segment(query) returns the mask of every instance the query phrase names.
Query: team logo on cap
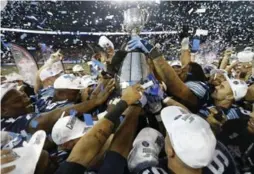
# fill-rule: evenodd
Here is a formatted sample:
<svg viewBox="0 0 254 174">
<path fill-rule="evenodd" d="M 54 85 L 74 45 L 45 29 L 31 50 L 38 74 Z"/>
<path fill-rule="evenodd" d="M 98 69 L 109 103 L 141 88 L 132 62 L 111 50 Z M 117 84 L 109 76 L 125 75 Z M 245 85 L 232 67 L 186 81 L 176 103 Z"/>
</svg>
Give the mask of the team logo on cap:
<svg viewBox="0 0 254 174">
<path fill-rule="evenodd" d="M 74 116 L 72 116 L 69 120 L 67 124 L 66 123 L 66 127 L 72 130 L 76 121 L 76 117 Z"/>
<path fill-rule="evenodd" d="M 144 147 L 148 147 L 149 145 L 150 144 L 146 141 L 143 141 L 142 144 Z"/>
</svg>

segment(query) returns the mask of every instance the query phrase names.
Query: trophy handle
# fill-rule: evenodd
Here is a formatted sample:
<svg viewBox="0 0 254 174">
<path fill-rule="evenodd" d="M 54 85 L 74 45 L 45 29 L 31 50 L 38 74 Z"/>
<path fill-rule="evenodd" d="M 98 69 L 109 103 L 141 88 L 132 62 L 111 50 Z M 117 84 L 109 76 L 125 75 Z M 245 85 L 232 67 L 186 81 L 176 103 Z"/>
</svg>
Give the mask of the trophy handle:
<svg viewBox="0 0 254 174">
<path fill-rule="evenodd" d="M 146 13 L 145 19 L 145 23 L 147 23 L 149 19 L 150 16 L 148 10 L 146 9 L 141 10 L 145 13 Z"/>
</svg>

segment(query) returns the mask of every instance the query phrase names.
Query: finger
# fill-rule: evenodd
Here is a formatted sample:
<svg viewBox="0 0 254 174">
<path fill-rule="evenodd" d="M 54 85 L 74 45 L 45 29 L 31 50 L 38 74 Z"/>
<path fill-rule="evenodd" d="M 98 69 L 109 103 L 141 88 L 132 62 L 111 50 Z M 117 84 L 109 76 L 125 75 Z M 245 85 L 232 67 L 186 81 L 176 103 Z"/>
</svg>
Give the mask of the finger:
<svg viewBox="0 0 254 174">
<path fill-rule="evenodd" d="M 134 48 L 137 44 L 135 43 L 131 43 L 133 44 L 129 44 L 128 47 L 130 49 Z"/>
<path fill-rule="evenodd" d="M 114 85 L 115 87 L 115 80 L 112 79 L 109 83 L 106 88 L 108 90 L 112 88 Z"/>
<path fill-rule="evenodd" d="M 2 168 L 1 167 L 1 172 L 2 174 L 6 174 L 14 170 L 16 167 L 17 166 L 13 165 L 8 167 Z"/>
<path fill-rule="evenodd" d="M 135 41 L 137 40 L 132 40 L 128 42 L 128 45 L 130 45 L 137 42 Z"/>
<path fill-rule="evenodd" d="M 11 155 L 13 154 L 10 154 L 6 155 L 6 156 L 1 158 L 1 164 L 5 164 L 13 161 L 16 159 L 16 156 Z"/>
</svg>

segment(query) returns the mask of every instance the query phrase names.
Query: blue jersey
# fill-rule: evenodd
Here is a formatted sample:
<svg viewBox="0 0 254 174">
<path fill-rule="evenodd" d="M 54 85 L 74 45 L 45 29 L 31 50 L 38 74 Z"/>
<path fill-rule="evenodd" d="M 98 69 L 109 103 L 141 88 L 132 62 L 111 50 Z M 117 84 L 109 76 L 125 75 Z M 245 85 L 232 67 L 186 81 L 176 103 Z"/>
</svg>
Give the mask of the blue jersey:
<svg viewBox="0 0 254 174">
<path fill-rule="evenodd" d="M 246 110 L 242 109 L 244 108 L 236 107 L 232 106 L 232 107 L 227 109 L 223 108 L 220 108 L 220 109 L 227 118 L 227 120 L 238 119 L 242 117 L 247 117 L 247 119 L 250 115 L 250 111 Z M 209 116 L 210 112 L 209 108 L 214 107 L 214 106 L 207 107 L 205 106 L 203 107 L 199 110 L 197 114 L 204 118 L 207 118 Z"/>
<path fill-rule="evenodd" d="M 207 167 L 203 168 L 202 173 L 205 174 L 238 174 L 238 169 L 237 171 L 236 165 L 233 158 L 230 154 L 226 147 L 220 142 L 217 142 L 216 149 L 214 155 L 213 160 Z M 158 166 L 152 166 L 145 169 L 137 173 L 140 174 L 169 174 L 173 173 L 167 166 L 167 159 L 162 159 L 164 160 L 160 160 L 160 162 Z"/>
<path fill-rule="evenodd" d="M 34 102 L 34 104 L 37 108 L 38 109 L 38 113 L 43 112 L 45 112 L 46 107 L 49 105 L 52 100 L 54 95 L 54 91 L 55 91 L 53 87 L 50 87 L 40 90 L 36 96 L 33 96 Z"/>
<path fill-rule="evenodd" d="M 44 112 L 49 112 L 57 108 L 59 108 L 71 105 L 75 104 L 72 102 L 67 101 L 69 100 L 64 100 L 62 101 L 57 101 L 55 102 L 49 101 L 44 110 Z"/>
<path fill-rule="evenodd" d="M 30 123 L 37 115 L 36 113 L 32 113 L 24 115 L 17 117 L 8 117 L 6 118 L 2 117 L 1 120 L 1 129 L 2 131 L 6 131 L 16 133 L 22 135 L 24 137 L 28 137 L 32 136 L 27 132 L 27 129 Z"/>
<path fill-rule="evenodd" d="M 55 91 L 53 87 L 50 87 L 43 89 L 39 91 L 39 92 L 35 98 L 35 105 L 38 109 L 38 111 L 39 113 L 52 111 L 53 110 L 57 108 L 65 107 L 66 106 L 71 105 L 74 103 L 72 102 L 67 101 L 69 100 L 57 101 L 53 102 L 54 93 Z"/>
<path fill-rule="evenodd" d="M 216 147 L 215 154 L 214 152 L 213 160 L 207 167 L 203 168 L 202 174 L 240 174 L 238 170 L 235 162 L 233 157 L 231 155 L 227 148 L 220 142 L 218 140 Z"/>
<path fill-rule="evenodd" d="M 184 84 L 193 92 L 193 93 L 198 99 L 198 107 L 200 108 L 208 104 L 210 104 L 211 100 L 210 95 L 211 91 L 209 85 L 203 82 L 199 81 L 189 81 Z"/>
<path fill-rule="evenodd" d="M 4 131 L 5 134 L 6 135 L 1 137 L 2 141 L 1 139 L 1 149 L 11 149 L 21 147 L 23 147 L 23 142 L 26 141 L 27 141 L 27 137 L 24 137 L 20 134 L 15 133 L 11 132 Z M 3 139 L 7 138 L 6 139 L 6 140 Z"/>
<path fill-rule="evenodd" d="M 248 172 L 254 172 L 254 135 L 250 133 L 247 129 L 247 125 L 249 120 L 249 118 L 243 117 L 242 118 L 233 120 L 230 120 L 225 123 L 222 128 L 222 132 L 217 136 L 217 139 L 223 143 L 228 149 L 234 158 L 236 162 L 238 167 L 241 171 L 241 173 Z"/>
</svg>

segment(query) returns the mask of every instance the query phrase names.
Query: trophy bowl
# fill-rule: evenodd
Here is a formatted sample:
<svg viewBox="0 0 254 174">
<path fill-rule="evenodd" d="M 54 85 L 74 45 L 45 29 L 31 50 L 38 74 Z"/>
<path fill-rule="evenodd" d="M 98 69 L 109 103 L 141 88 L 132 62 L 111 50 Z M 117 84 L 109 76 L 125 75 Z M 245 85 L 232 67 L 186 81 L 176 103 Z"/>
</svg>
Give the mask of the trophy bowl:
<svg viewBox="0 0 254 174">
<path fill-rule="evenodd" d="M 142 30 L 144 26 L 147 22 L 149 18 L 149 14 L 147 10 L 135 8 L 131 8 L 125 11 L 124 12 L 124 16 L 123 29 L 129 33 L 134 34 L 139 34 L 141 30 Z"/>
</svg>

